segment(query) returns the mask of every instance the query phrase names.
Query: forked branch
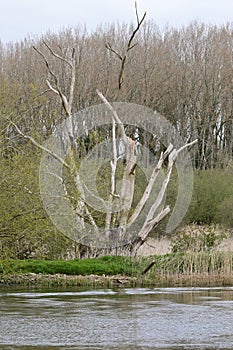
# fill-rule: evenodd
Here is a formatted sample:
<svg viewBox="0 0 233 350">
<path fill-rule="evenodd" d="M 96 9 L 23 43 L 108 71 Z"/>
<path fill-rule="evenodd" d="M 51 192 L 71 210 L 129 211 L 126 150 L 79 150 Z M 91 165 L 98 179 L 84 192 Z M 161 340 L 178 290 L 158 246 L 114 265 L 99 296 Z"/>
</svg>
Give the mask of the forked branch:
<svg viewBox="0 0 233 350">
<path fill-rule="evenodd" d="M 137 23 L 137 25 L 130 36 L 126 47 L 125 53 L 121 54 L 116 50 L 112 47 L 110 43 L 107 43 L 105 46 L 107 49 L 116 55 L 119 60 L 120 58 L 121 64 L 118 77 L 118 88 L 115 96 L 115 100 L 117 100 L 119 96 L 120 91 L 122 87 L 123 82 L 123 78 L 125 67 L 125 66 L 129 51 L 133 49 L 137 44 L 138 43 L 133 43 L 133 41 L 142 24 L 145 19 L 146 15 L 146 11 L 143 15 L 141 19 L 139 18 L 137 6 L 137 2 L 135 0 L 135 8 Z"/>
<path fill-rule="evenodd" d="M 162 203 L 171 175 L 174 164 L 177 158 L 181 151 L 195 144 L 198 140 L 197 139 L 193 141 L 184 145 L 177 150 L 175 149 L 172 150 L 172 145 L 169 146 L 166 152 L 166 157 L 169 153 L 169 160 L 167 168 L 167 172 L 158 195 L 154 202 L 150 208 L 143 225 L 139 232 L 138 236 L 136 240 L 136 244 L 133 249 L 135 255 L 140 246 L 144 243 L 152 229 L 156 227 L 159 223 L 170 211 L 169 205 L 162 209 L 156 217 L 154 217 L 155 213 L 159 208 Z M 131 224 L 133 222 L 131 217 Z M 144 193 L 143 197 L 146 194 Z"/>
<path fill-rule="evenodd" d="M 49 72 L 53 79 L 55 86 L 55 88 L 48 79 L 46 82 L 50 90 L 59 96 L 61 100 L 64 109 L 67 116 L 71 116 L 71 112 L 73 101 L 74 90 L 75 84 L 75 74 L 76 70 L 75 63 L 75 50 L 73 47 L 72 51 L 71 60 L 68 60 L 68 59 L 57 54 L 46 41 L 43 41 L 43 43 L 52 55 L 56 58 L 64 62 L 68 65 L 71 70 L 71 75 L 69 93 L 69 100 L 62 91 L 61 87 L 60 87 L 58 78 L 52 69 L 50 64 L 47 58 L 43 52 L 37 48 L 38 47 L 33 46 L 34 50 L 42 57 L 45 64 Z"/>
</svg>

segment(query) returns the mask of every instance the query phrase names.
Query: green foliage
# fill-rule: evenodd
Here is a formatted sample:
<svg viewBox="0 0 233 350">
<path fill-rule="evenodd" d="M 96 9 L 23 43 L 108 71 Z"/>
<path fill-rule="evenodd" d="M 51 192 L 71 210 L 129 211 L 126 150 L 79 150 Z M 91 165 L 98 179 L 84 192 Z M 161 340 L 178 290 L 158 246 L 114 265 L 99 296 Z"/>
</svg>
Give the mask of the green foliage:
<svg viewBox="0 0 233 350">
<path fill-rule="evenodd" d="M 216 215 L 216 221 L 217 221 L 227 227 L 232 228 L 233 226 L 233 193 L 231 196 L 231 194 L 218 204 Z"/>
<path fill-rule="evenodd" d="M 1 186 L 0 199 L 1 204 L 0 211 L 0 258 L 18 258 L 20 259 L 32 257 L 39 258 L 57 258 L 63 256 L 66 250 L 71 246 L 71 242 L 65 237 L 56 231 L 46 214 L 40 195 L 38 175 L 38 169 L 40 161 L 40 152 L 30 147 L 30 146 L 16 154 L 11 158 L 0 158 L 0 170 L 1 174 L 0 185 Z"/>
<path fill-rule="evenodd" d="M 184 252 L 202 252 L 209 251 L 216 247 L 225 237 L 226 239 L 226 234 L 222 231 L 220 231 L 218 227 L 214 226 L 196 226 L 192 225 L 194 226 L 189 226 L 184 229 L 176 234 L 172 240 L 171 247 L 173 253 Z"/>
<path fill-rule="evenodd" d="M 62 260 L 47 261 L 45 260 L 3 260 L 2 265 L 4 269 L 4 274 L 23 273 L 32 273 L 55 274 L 80 275 L 87 275 L 91 274 L 102 275 L 118 275 L 116 274 L 132 275 L 136 269 L 139 269 L 139 264 L 137 261 L 133 262 L 131 258 L 127 257 L 116 256 L 112 257 L 108 256 L 103 257 L 94 259 L 75 259 L 66 261 Z"/>
<path fill-rule="evenodd" d="M 201 225 L 221 224 L 227 228 L 233 227 L 233 194 L 232 169 L 227 168 L 225 169 L 204 170 L 194 171 L 194 184 L 193 188 L 192 199 L 186 215 L 182 222 L 182 226 L 194 223 Z M 167 203 L 173 208 L 176 200 L 178 187 L 178 180 L 176 172 L 174 171 L 169 184 L 167 194 Z"/>
<path fill-rule="evenodd" d="M 190 222 L 194 222 L 198 224 L 205 224 L 220 223 L 228 225 L 228 224 L 233 222 L 233 211 L 230 210 L 233 204 L 233 192 L 232 171 L 229 169 L 222 170 L 216 169 L 214 170 L 196 171 L 194 174 L 194 182 L 193 197 L 186 219 Z"/>
</svg>

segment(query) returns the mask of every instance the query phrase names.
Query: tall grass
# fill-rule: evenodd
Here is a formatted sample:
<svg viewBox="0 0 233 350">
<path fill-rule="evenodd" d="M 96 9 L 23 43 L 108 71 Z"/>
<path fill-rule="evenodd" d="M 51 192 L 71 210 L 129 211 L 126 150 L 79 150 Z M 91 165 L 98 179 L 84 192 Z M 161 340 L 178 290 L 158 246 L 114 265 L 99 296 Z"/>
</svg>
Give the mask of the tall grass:
<svg viewBox="0 0 233 350">
<path fill-rule="evenodd" d="M 209 252 L 204 252 L 184 253 L 170 254 L 156 257 L 156 262 L 153 268 L 150 272 L 150 277 L 158 275 L 177 275 L 177 274 L 190 276 L 194 274 L 204 275 L 219 274 L 232 274 L 233 256 L 233 252 L 222 252 L 213 251 Z"/>
</svg>

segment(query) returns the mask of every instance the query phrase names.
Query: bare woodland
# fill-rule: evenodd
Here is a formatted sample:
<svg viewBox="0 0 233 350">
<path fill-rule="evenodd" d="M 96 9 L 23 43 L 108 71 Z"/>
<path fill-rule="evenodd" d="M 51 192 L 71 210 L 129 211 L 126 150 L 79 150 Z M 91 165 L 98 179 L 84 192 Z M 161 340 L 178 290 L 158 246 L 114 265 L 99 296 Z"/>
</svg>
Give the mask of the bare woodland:
<svg viewBox="0 0 233 350">
<path fill-rule="evenodd" d="M 165 175 L 158 195 L 154 200 L 144 222 L 130 248 L 131 253 L 135 254 L 151 232 L 170 213 L 170 207 L 165 205 L 161 206 L 176 159 L 185 148 L 192 146 L 190 152 L 194 169 L 209 169 L 228 166 L 232 163 L 233 147 L 233 56 L 232 23 L 222 27 L 208 26 L 195 22 L 180 30 L 174 29 L 159 30 L 154 23 L 145 21 L 145 14 L 140 18 L 136 10 L 136 25 L 126 26 L 101 26 L 92 33 L 88 33 L 82 28 L 73 28 L 62 31 L 58 34 L 47 33 L 42 39 L 28 38 L 21 42 L 14 44 L 0 45 L 1 113 L 1 131 L 0 138 L 1 156 L 4 161 L 13 161 L 22 152 L 30 154 L 39 150 L 46 152 L 67 168 L 74 187 L 78 193 L 81 187 L 77 166 L 78 159 L 83 156 L 103 139 L 110 138 L 112 145 L 112 159 L 109 166 L 109 185 L 108 202 L 110 206 L 118 195 L 124 210 L 113 214 L 109 210 L 101 223 L 108 239 L 112 226 L 117 228 L 120 239 L 119 246 L 124 245 L 124 234 L 137 218 L 149 197 L 159 171 L 165 163 Z M 157 111 L 168 119 L 185 141 L 185 145 L 177 149 L 171 143 L 166 150 L 161 146 L 156 150 L 156 141 L 154 136 L 139 129 L 138 134 L 140 143 L 147 145 L 154 154 L 158 151 L 158 161 L 148 182 L 141 193 L 141 197 L 132 210 L 137 164 L 136 144 L 133 135 L 135 131 L 123 125 L 113 106 L 114 101 L 132 102 L 143 105 Z M 107 127 L 100 130 L 94 128 L 90 134 L 80 140 L 77 148 L 72 122 L 69 126 L 68 136 L 71 147 L 66 161 L 62 160 L 50 150 L 43 146 L 45 140 L 61 122 L 77 111 L 102 102 L 111 115 L 111 128 Z M 93 226 L 93 230 L 98 234 L 98 220 L 85 203 L 85 198 L 79 194 L 75 204 L 75 211 L 85 230 L 85 219 Z M 120 192 L 116 193 L 116 178 L 118 162 L 117 149 L 117 137 L 123 140 L 125 152 L 124 156 L 125 160 L 122 172 L 122 184 Z M 2 220 L 0 231 L 5 238 L 11 235 L 9 226 Z M 21 210 L 19 216 L 28 211 L 34 215 L 36 210 L 32 203 L 30 208 Z M 22 235 L 17 235 L 18 244 L 28 235 L 22 231 Z M 25 185 L 22 190 L 28 193 L 32 190 Z M 66 188 L 67 193 L 72 190 Z"/>
</svg>

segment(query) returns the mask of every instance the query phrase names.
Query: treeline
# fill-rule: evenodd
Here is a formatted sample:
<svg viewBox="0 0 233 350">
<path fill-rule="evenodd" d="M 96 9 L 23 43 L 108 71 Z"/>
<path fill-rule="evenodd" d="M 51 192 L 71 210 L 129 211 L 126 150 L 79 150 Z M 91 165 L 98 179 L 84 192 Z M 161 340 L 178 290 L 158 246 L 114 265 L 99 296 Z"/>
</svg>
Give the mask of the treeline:
<svg viewBox="0 0 233 350">
<path fill-rule="evenodd" d="M 185 141 L 198 138 L 198 144 L 192 150 L 193 165 L 198 169 L 203 169 L 227 166 L 232 161 L 233 137 L 233 59 L 232 22 L 222 27 L 210 26 L 195 22 L 184 28 L 159 30 L 153 22 L 145 22 L 135 40 L 136 45 L 129 53 L 124 72 L 123 81 L 118 100 L 140 104 L 157 111 L 169 119 L 183 137 Z M 40 38 L 28 38 L 18 43 L 0 44 L 0 74 L 1 124 L 4 124 L 3 116 L 9 116 L 19 124 L 27 133 L 42 139 L 52 132 L 56 124 L 61 121 L 62 113 L 60 102 L 51 92 L 46 95 L 48 87 L 45 82 L 50 76 L 41 56 L 33 49 L 33 45 L 43 53 L 49 53 L 42 41 L 48 42 L 51 48 L 63 57 L 70 58 L 75 47 L 76 55 L 76 83 L 73 107 L 74 112 L 100 102 L 96 93 L 97 87 L 111 101 L 115 95 L 119 81 L 120 60 L 118 56 L 111 51 L 109 47 L 123 57 L 132 27 L 124 25 L 99 26 L 91 35 L 81 28 L 66 29 L 57 34 L 49 33 Z M 70 82 L 70 70 L 66 63 L 50 54 L 49 59 L 52 70 L 58 78 L 62 90 L 67 93 Z M 12 128 L 8 128 L 6 137 L 1 136 L 1 148 L 3 156 L 18 149 L 17 138 Z"/>
</svg>

